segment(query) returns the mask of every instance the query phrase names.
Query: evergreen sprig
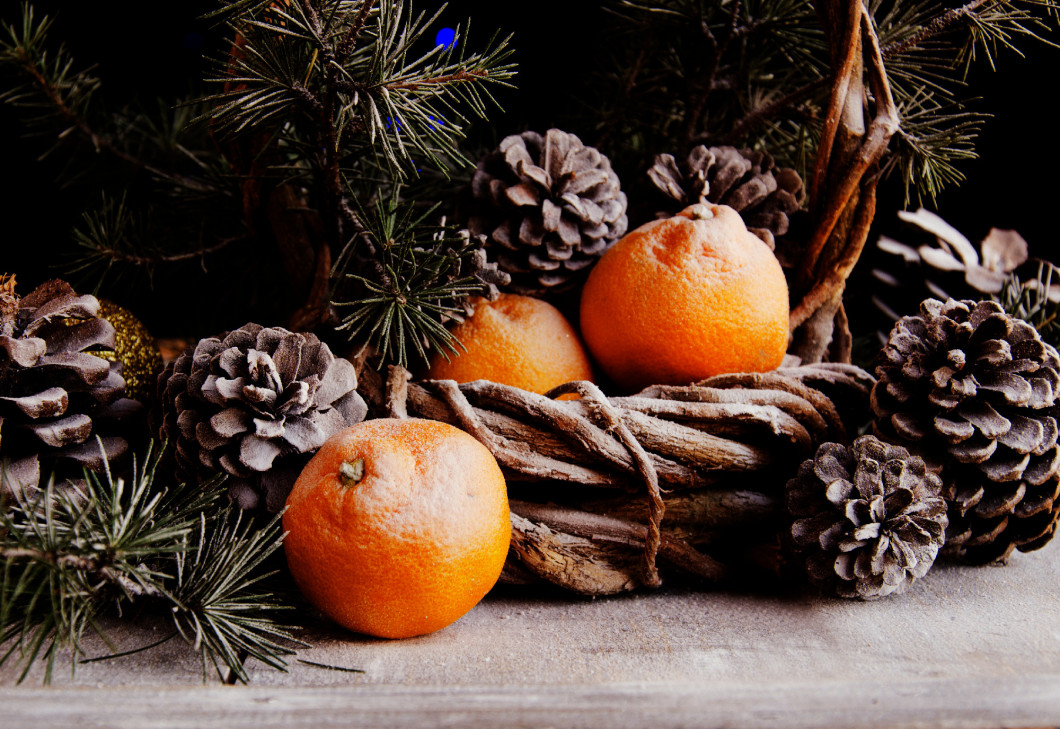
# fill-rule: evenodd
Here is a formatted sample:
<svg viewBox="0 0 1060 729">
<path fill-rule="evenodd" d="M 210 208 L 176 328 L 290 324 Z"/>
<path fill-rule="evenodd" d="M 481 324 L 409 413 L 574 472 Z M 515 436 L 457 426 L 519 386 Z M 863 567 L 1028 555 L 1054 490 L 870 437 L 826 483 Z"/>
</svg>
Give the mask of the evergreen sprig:
<svg viewBox="0 0 1060 729">
<path fill-rule="evenodd" d="M 985 59 L 992 70 L 1001 51 L 1006 50 L 1020 55 L 1019 44 L 1029 41 L 1046 42 L 1060 6 L 1055 0 L 974 0 L 950 8 L 928 0 L 909 2 L 874 1 L 872 5 L 890 81 L 901 116 L 901 127 L 895 137 L 885 170 L 897 172 L 903 186 L 907 204 L 914 198 L 934 200 L 943 188 L 964 181 L 959 163 L 976 157 L 975 142 L 987 116 L 968 108 L 976 99 L 964 98 L 967 77 L 977 59 Z"/>
<path fill-rule="evenodd" d="M 665 151 L 681 156 L 696 144 L 727 144 L 768 149 L 783 164 L 805 171 L 815 145 L 830 86 L 827 45 L 812 0 L 663 0 L 657 3 L 617 0 L 612 5 L 617 22 L 615 46 L 624 50 L 600 86 L 602 102 L 590 105 L 617 163 L 639 176 L 650 164 L 650 156 Z M 963 181 L 959 163 L 975 156 L 974 144 L 985 116 L 968 108 L 965 80 L 973 64 L 983 60 L 993 69 L 1001 51 L 1018 52 L 1025 42 L 1048 42 L 1047 33 L 1055 28 L 1060 3 L 1055 0 L 975 0 L 952 6 L 928 0 L 869 0 L 902 124 L 885 162 L 886 171 L 898 174 L 908 202 L 914 197 L 934 199 L 943 187 Z"/>
<path fill-rule="evenodd" d="M 253 531 L 220 502 L 224 498 L 217 479 L 203 485 L 178 485 L 163 489 L 156 484 L 156 471 L 161 455 L 149 447 L 140 467 L 135 462 L 129 480 L 106 471 L 101 475 L 85 470 L 82 481 L 60 483 L 51 478 L 35 495 L 11 487 L 9 503 L 0 505 L 0 646 L 5 646 L 0 665 L 12 660 L 20 667 L 19 680 L 24 680 L 35 663 L 44 662 L 44 681 L 50 681 L 58 658 L 68 651 L 71 671 L 84 656 L 83 638 L 92 632 L 111 645 L 99 620 L 109 606 L 127 615 L 131 606 L 152 606 L 170 618 L 188 643 L 201 653 L 205 673 L 206 665 L 225 666 L 232 678 L 247 680 L 243 660 L 250 655 L 273 667 L 283 668 L 283 656 L 293 652 L 279 641 L 291 639 L 289 630 L 275 621 L 275 612 L 283 607 L 258 587 L 267 574 L 261 565 L 281 544 L 277 522 Z M 0 464 L 0 479 L 7 478 Z"/>
<path fill-rule="evenodd" d="M 237 40 L 230 55 L 220 61 L 218 75 L 213 79 L 223 90 L 207 98 L 215 106 L 210 115 L 219 130 L 230 134 L 275 129 L 279 138 L 301 149 L 311 140 L 315 154 L 307 158 L 318 171 L 334 171 L 360 162 L 368 149 L 392 177 L 400 180 L 416 174 L 417 167 L 425 162 L 443 170 L 450 159 L 465 161 L 458 145 L 472 116 L 484 119 L 493 100 L 489 87 L 507 84 L 514 72 L 508 38 L 493 37 L 482 51 L 470 52 L 466 43 L 467 28 L 457 28 L 457 41 L 447 47 L 426 42 L 426 35 L 441 13 L 416 15 L 402 0 L 299 0 L 287 4 L 231 3 L 221 8 Z"/>
<path fill-rule="evenodd" d="M 23 3 L 19 21 L 4 25 L 0 40 L 0 67 L 7 71 L 13 85 L 0 95 L 0 101 L 20 111 L 28 136 L 48 140 L 42 156 L 60 160 L 59 180 L 64 186 L 89 185 L 102 189 L 99 206 L 84 211 L 82 224 L 72 237 L 77 247 L 57 257 L 68 274 L 76 274 L 86 289 L 99 290 L 110 275 L 141 271 L 151 274 L 158 265 L 192 259 L 202 260 L 232 243 L 246 239 L 231 170 L 214 150 L 204 126 L 191 123 L 197 115 L 195 105 L 151 100 L 155 106 L 124 107 L 114 111 L 105 108 L 101 95 L 102 83 L 90 67 L 81 67 L 64 45 L 52 45 L 53 18 L 38 15 L 31 4 Z"/>
<path fill-rule="evenodd" d="M 393 196 L 377 198 L 373 211 L 363 213 L 368 224 L 365 233 L 365 252 L 358 268 L 371 275 L 344 272 L 356 254 L 351 250 L 340 260 L 337 276 L 354 284 L 358 293 L 349 299 L 335 301 L 334 306 L 340 311 L 349 309 L 338 328 L 347 332 L 352 342 L 372 346 L 384 362 L 391 360 L 405 366 L 409 364 L 411 351 L 425 363 L 432 351 L 457 353 L 459 344 L 444 324 L 448 321 L 461 321 L 464 313 L 463 302 L 467 297 L 487 293 L 487 286 L 474 276 L 466 274 L 468 263 L 481 244 L 454 228 L 426 223 L 437 207 L 417 215 L 414 206 L 399 203 L 400 189 Z"/>
<path fill-rule="evenodd" d="M 0 39 L 0 67 L 6 68 L 13 76 L 13 84 L 0 95 L 0 102 L 13 106 L 24 114 L 27 129 L 37 137 L 54 139 L 42 154 L 48 155 L 75 138 L 82 138 L 90 143 L 94 149 L 112 148 L 110 140 L 96 132 L 87 122 L 101 84 L 90 68 L 79 68 L 65 46 L 50 48 L 47 41 L 53 22 L 48 16 L 38 18 L 32 5 L 23 2 L 20 22 L 5 24 Z"/>
<path fill-rule="evenodd" d="M 995 298 L 1009 314 L 1028 322 L 1037 329 L 1043 340 L 1056 347 L 1060 347 L 1060 272 L 1055 265 L 1047 261 L 1040 261 L 1034 277 L 1022 278 L 1014 272 L 1007 280 L 1001 291 Z"/>
<path fill-rule="evenodd" d="M 800 130 L 818 114 L 819 100 L 827 91 L 827 84 L 819 82 L 827 73 L 827 45 L 812 3 L 805 0 L 767 0 L 728 2 L 713 0 L 664 0 L 650 3 L 637 0 L 620 0 L 607 6 L 616 20 L 609 45 L 618 50 L 589 105 L 601 137 L 597 144 L 610 148 L 626 170 L 624 180 L 643 173 L 655 155 L 666 151 L 682 157 L 693 145 L 728 143 L 755 146 L 755 140 L 768 132 L 778 157 L 810 156 L 803 145 L 811 139 Z"/>
</svg>

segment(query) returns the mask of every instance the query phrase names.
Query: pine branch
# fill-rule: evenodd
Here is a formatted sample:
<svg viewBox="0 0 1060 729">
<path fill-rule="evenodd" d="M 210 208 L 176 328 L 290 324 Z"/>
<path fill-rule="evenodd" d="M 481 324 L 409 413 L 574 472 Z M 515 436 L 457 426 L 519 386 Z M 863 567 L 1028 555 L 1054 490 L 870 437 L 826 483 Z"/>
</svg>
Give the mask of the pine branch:
<svg viewBox="0 0 1060 729">
<path fill-rule="evenodd" d="M 599 85 L 599 96 L 585 106 L 597 119 L 601 145 L 605 139 L 614 161 L 638 175 L 656 154 L 665 151 L 682 157 L 695 144 L 730 144 L 759 147 L 761 140 L 775 131 L 815 115 L 827 86 L 824 39 L 811 3 L 803 0 L 721 3 L 714 0 L 668 0 L 656 4 L 625 0 L 608 7 L 617 23 L 608 45 L 628 51 L 609 65 L 615 68 Z M 784 150 L 769 150 L 787 164 Z"/>
<path fill-rule="evenodd" d="M 97 153 L 103 153 L 136 171 L 144 171 L 160 178 L 180 179 L 143 158 L 133 154 L 113 135 L 99 129 L 94 120 L 108 115 L 97 108 L 96 99 L 102 86 L 101 80 L 92 74 L 93 68 L 80 69 L 69 52 L 62 44 L 53 50 L 48 50 L 48 37 L 54 21 L 46 15 L 37 20 L 33 6 L 27 2 L 22 5 L 21 23 L 4 25 L 4 36 L 0 42 L 0 65 L 11 69 L 19 80 L 0 96 L 0 102 L 7 103 L 25 114 L 26 127 L 32 135 L 54 139 L 41 157 L 47 157 L 74 143 L 87 143 Z"/>
<path fill-rule="evenodd" d="M 462 321 L 464 300 L 469 296 L 486 294 L 486 284 L 462 271 L 479 245 L 454 229 L 426 224 L 425 220 L 435 212 L 434 207 L 416 217 L 413 206 L 399 203 L 399 188 L 390 198 L 378 198 L 372 214 L 362 211 L 361 218 L 367 221 L 366 237 L 368 262 L 361 261 L 360 270 L 373 272 L 371 276 L 347 272 L 355 253 L 346 251 L 333 277 L 356 285 L 358 293 L 347 300 L 333 302 L 337 310 L 350 309 L 338 328 L 348 333 L 349 339 L 362 347 L 371 346 L 380 354 L 382 364 L 392 360 L 406 367 L 413 351 L 422 362 L 427 361 L 432 351 L 456 353 L 458 344 L 444 325 L 447 321 Z"/>
<path fill-rule="evenodd" d="M 322 143 L 315 164 L 332 182 L 346 155 L 340 143 L 351 144 L 350 131 L 385 161 L 388 172 L 400 180 L 413 174 L 424 160 L 442 168 L 446 158 L 463 159 L 457 144 L 471 116 L 483 118 L 494 101 L 488 86 L 506 86 L 514 72 L 507 40 L 491 39 L 483 52 L 471 53 L 462 41 L 452 47 L 434 46 L 417 58 L 411 55 L 438 16 L 413 15 L 402 0 L 378 3 L 341 0 L 308 0 L 279 7 L 251 4 L 233 8 L 238 14 L 228 22 L 239 39 L 236 49 L 221 64 L 215 82 L 225 85 L 222 91 L 207 98 L 216 105 L 211 115 L 219 130 L 233 135 L 264 128 L 281 120 L 295 122 L 294 134 Z M 460 27 L 456 35 L 463 40 L 469 32 Z"/>
<path fill-rule="evenodd" d="M 0 657 L 0 664 L 13 659 L 21 668 L 19 680 L 24 680 L 35 663 L 44 662 L 44 682 L 51 680 L 58 657 L 68 651 L 73 672 L 77 659 L 84 655 L 83 638 L 91 631 L 110 643 L 98 620 L 108 606 L 152 605 L 171 617 L 207 661 L 224 663 L 235 677 L 246 678 L 240 652 L 282 669 L 282 657 L 292 652 L 277 641 L 291 638 L 285 628 L 272 621 L 276 601 L 251 589 L 267 576 L 260 570 L 263 561 L 280 545 L 276 522 L 256 533 L 226 511 L 216 514 L 223 495 L 217 479 L 208 483 L 159 488 L 155 474 L 161 455 L 149 447 L 141 466 L 134 464 L 129 480 L 106 471 L 101 475 L 86 471 L 79 483 L 49 481 L 35 496 L 16 489 L 13 500 L 0 511 L 0 644 L 9 646 Z M 208 637 L 187 629 L 189 622 L 212 629 Z"/>
<path fill-rule="evenodd" d="M 228 507 L 220 516 L 209 519 L 200 511 L 196 548 L 176 555 L 176 579 L 172 591 L 174 605 L 171 611 L 172 619 L 178 631 L 188 644 L 199 649 L 204 672 L 211 664 L 219 677 L 229 683 L 249 681 L 245 666 L 246 658 L 253 658 L 277 670 L 287 670 L 283 657 L 293 652 L 283 644 L 292 640 L 289 630 L 275 623 L 271 614 L 291 607 L 278 602 L 277 597 L 262 590 L 262 583 L 274 575 L 275 571 L 262 571 L 263 563 L 281 546 L 282 538 L 279 514 L 263 528 L 256 528 L 236 507 Z M 219 659 L 228 671 L 227 677 L 222 672 Z"/>
<path fill-rule="evenodd" d="M 1055 347 L 1060 347 L 1060 272 L 1055 265 L 1047 261 L 1040 261 L 1035 276 L 1023 279 L 1015 273 L 1009 276 L 1001 292 L 994 297 L 1010 315 L 1028 322 L 1037 329 L 1043 340 Z"/>
<path fill-rule="evenodd" d="M 103 192 L 99 207 L 85 212 L 80 223 L 72 232 L 72 238 L 82 251 L 64 266 L 70 274 L 96 281 L 95 290 L 99 290 L 110 275 L 120 276 L 131 269 L 138 269 L 151 277 L 159 265 L 197 259 L 205 271 L 207 257 L 233 244 L 246 241 L 246 234 L 206 239 L 205 225 L 209 218 L 201 217 L 197 247 L 191 248 L 187 231 L 180 230 L 174 245 L 165 245 L 173 236 L 174 227 L 172 217 L 154 208 L 143 211 L 135 210 L 127 203 L 127 196 L 124 192 L 117 200 Z M 219 221 L 212 221 L 215 228 L 220 229 Z M 187 213 L 179 211 L 177 217 Z"/>
<path fill-rule="evenodd" d="M 603 98 L 587 106 L 602 123 L 600 136 L 613 147 L 612 160 L 639 175 L 653 155 L 665 150 L 680 155 L 694 144 L 729 144 L 767 149 L 782 163 L 803 171 L 809 143 L 818 138 L 826 92 L 833 82 L 813 3 L 794 0 L 725 3 L 714 0 L 667 0 L 657 3 L 626 0 L 610 7 L 619 24 L 612 44 L 630 51 L 610 65 L 617 69 L 601 87 Z M 963 80 L 973 62 L 983 58 L 993 68 L 1001 51 L 1017 52 L 1025 42 L 1049 42 L 1044 35 L 1055 27 L 1060 4 L 1053 0 L 973 0 L 951 8 L 929 0 L 871 0 L 868 7 L 876 23 L 890 83 L 902 116 L 903 128 L 887 157 L 887 170 L 900 176 L 908 197 L 934 197 L 944 186 L 961 182 L 960 163 L 974 155 L 974 144 L 983 116 L 962 108 Z"/>
<path fill-rule="evenodd" d="M 301 0 L 284 4 L 229 3 L 227 21 L 236 39 L 230 54 L 220 62 L 214 82 L 222 89 L 205 100 L 212 105 L 211 123 L 222 135 L 251 139 L 259 170 L 298 180 L 321 231 L 306 258 L 315 259 L 317 273 L 306 302 L 293 317 L 298 324 L 311 326 L 324 319 L 327 303 L 324 276 L 335 258 L 365 229 L 345 180 L 377 176 L 384 189 L 419 176 L 422 167 L 446 174 L 455 165 L 471 167 L 459 148 L 471 118 L 484 118 L 495 102 L 489 88 L 507 85 L 514 72 L 507 39 L 493 39 L 481 53 L 468 51 L 465 29 L 457 28 L 458 42 L 450 47 L 428 44 L 424 36 L 441 13 L 415 15 L 402 0 Z"/>
</svg>

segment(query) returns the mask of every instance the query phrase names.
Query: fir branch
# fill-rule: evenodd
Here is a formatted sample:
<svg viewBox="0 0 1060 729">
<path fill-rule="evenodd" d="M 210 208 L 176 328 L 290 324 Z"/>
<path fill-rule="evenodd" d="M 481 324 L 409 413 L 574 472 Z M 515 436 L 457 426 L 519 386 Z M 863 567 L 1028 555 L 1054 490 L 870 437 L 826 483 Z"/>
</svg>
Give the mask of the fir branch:
<svg viewBox="0 0 1060 729">
<path fill-rule="evenodd" d="M 0 41 L 0 65 L 12 69 L 19 80 L 15 85 L 0 95 L 0 101 L 20 110 L 25 116 L 26 127 L 32 135 L 53 140 L 40 156 L 46 157 L 73 143 L 86 142 L 97 153 L 102 152 L 134 170 L 142 170 L 161 178 L 170 176 L 166 171 L 131 153 L 112 135 L 100 130 L 92 119 L 106 116 L 97 109 L 96 99 L 102 86 L 100 79 L 92 73 L 93 67 L 80 69 L 64 45 L 49 51 L 47 40 L 53 24 L 51 17 L 44 16 L 37 20 L 33 6 L 27 2 L 22 5 L 21 23 L 4 25 L 4 36 Z"/>
<path fill-rule="evenodd" d="M 0 664 L 13 659 L 20 668 L 19 681 L 24 680 L 35 663 L 44 662 L 44 682 L 51 680 L 57 659 L 64 651 L 70 654 L 71 671 L 84 654 L 83 639 L 91 631 L 110 643 L 98 620 L 107 606 L 153 605 L 169 615 L 207 661 L 224 663 L 233 675 L 246 680 L 240 653 L 256 657 L 272 667 L 282 668 L 282 657 L 292 652 L 277 641 L 291 638 L 287 630 L 272 620 L 275 601 L 252 590 L 265 576 L 259 567 L 280 543 L 275 522 L 261 532 L 252 533 L 227 513 L 215 515 L 222 496 L 218 479 L 205 483 L 159 488 L 155 474 L 161 455 L 149 447 L 140 467 L 134 462 L 130 479 L 85 471 L 81 482 L 58 483 L 52 478 L 35 496 L 16 489 L 12 502 L 0 511 L 0 646 L 7 645 Z M 209 637 L 187 630 L 189 622 L 210 627 Z M 190 559 L 195 567 L 184 569 Z"/>
<path fill-rule="evenodd" d="M 884 166 L 884 173 L 897 169 L 904 188 L 906 206 L 915 195 L 920 201 L 925 197 L 935 200 L 944 187 L 964 181 L 964 175 L 957 166 L 960 161 L 977 158 L 974 143 L 986 118 L 984 114 L 967 111 L 960 104 L 940 104 L 929 91 L 922 90 L 917 94 L 899 99 L 900 127 L 892 140 L 893 151 Z"/>
<path fill-rule="evenodd" d="M 806 171 L 800 160 L 808 158 L 807 143 L 819 137 L 823 99 L 832 82 L 828 56 L 813 3 L 801 0 L 744 0 L 730 3 L 713 0 L 665 0 L 656 3 L 623 0 L 608 8 L 620 22 L 612 45 L 628 49 L 626 56 L 608 64 L 616 70 L 601 87 L 601 97 L 587 106 L 598 120 L 601 137 L 613 145 L 612 160 L 638 174 L 661 149 L 681 155 L 694 144 L 728 144 L 768 149 L 780 163 Z M 870 0 L 868 7 L 877 27 L 890 83 L 905 124 L 888 154 L 887 170 L 898 175 L 908 197 L 935 197 L 941 188 L 961 181 L 960 163 L 974 155 L 974 144 L 983 116 L 962 106 L 963 80 L 973 62 L 984 58 L 992 68 L 1000 51 L 1016 52 L 1027 42 L 1050 42 L 1045 34 L 1054 28 L 1060 4 L 1055 0 L 971 0 L 952 8 L 929 0 Z"/>
<path fill-rule="evenodd" d="M 615 69 L 598 86 L 600 95 L 585 107 L 593 112 L 601 138 L 607 140 L 619 165 L 640 172 L 654 155 L 664 150 L 682 156 L 695 144 L 732 144 L 756 147 L 776 129 L 815 115 L 826 87 L 827 66 L 824 39 L 810 0 L 776 0 L 724 3 L 713 0 L 667 0 L 657 3 L 623 0 L 607 8 L 618 21 L 610 44 L 627 52 L 609 65 Z M 786 164 L 783 150 L 769 150 Z"/>
<path fill-rule="evenodd" d="M 960 183 L 965 178 L 958 168 L 961 162 L 975 157 L 974 145 L 986 115 L 967 110 L 966 102 L 955 100 L 977 55 L 985 56 L 993 70 L 999 50 L 1006 48 L 1018 54 L 1017 40 L 1045 41 L 1042 35 L 1051 26 L 1035 13 L 1054 17 L 1060 5 L 1054 0 L 973 0 L 957 7 L 943 8 L 932 2 L 894 3 L 883 9 L 881 1 L 874 4 L 889 76 L 902 119 L 901 128 L 895 136 L 892 152 L 885 166 L 887 171 L 899 173 L 908 205 L 913 197 L 934 199 L 945 186 Z M 962 79 L 953 79 L 953 69 L 962 68 Z"/>
</svg>

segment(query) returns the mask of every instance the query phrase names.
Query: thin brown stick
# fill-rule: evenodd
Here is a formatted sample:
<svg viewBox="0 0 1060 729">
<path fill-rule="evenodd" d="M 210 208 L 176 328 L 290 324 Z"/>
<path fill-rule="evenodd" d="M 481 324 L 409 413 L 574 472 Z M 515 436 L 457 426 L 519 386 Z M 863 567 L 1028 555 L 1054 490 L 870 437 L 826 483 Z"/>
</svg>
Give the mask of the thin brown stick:
<svg viewBox="0 0 1060 729">
<path fill-rule="evenodd" d="M 950 9 L 933 19 L 916 33 L 903 41 L 890 44 L 883 48 L 883 57 L 888 58 L 900 55 L 919 46 L 925 41 L 944 32 L 961 19 L 973 16 L 980 7 L 986 4 L 990 0 L 974 0 L 962 6 Z"/>
<path fill-rule="evenodd" d="M 841 41 L 845 52 L 839 67 L 833 75 L 833 82 L 828 109 L 826 114 L 810 188 L 810 201 L 811 209 L 817 209 L 820 195 L 823 191 L 826 178 L 831 165 L 833 145 L 837 134 L 853 76 L 861 73 L 860 57 L 861 45 L 857 38 L 859 26 L 861 0 L 851 0 L 846 23 Z M 805 258 L 815 263 L 825 243 L 814 238 L 811 242 Z"/>
<path fill-rule="evenodd" d="M 390 365 L 388 373 L 386 392 L 386 410 L 388 418 L 403 419 L 408 417 L 407 407 L 408 389 L 408 384 L 412 374 L 403 367 Z"/>
<path fill-rule="evenodd" d="M 513 512 L 530 521 L 544 524 L 553 529 L 585 538 L 602 541 L 612 541 L 633 546 L 642 544 L 644 531 L 641 525 L 616 518 L 574 510 L 566 507 L 513 500 L 510 504 Z M 725 566 L 678 540 L 663 536 L 660 541 L 659 557 L 676 562 L 685 570 L 710 581 L 718 581 L 727 577 L 727 570 Z"/>
<path fill-rule="evenodd" d="M 789 328 L 793 330 L 808 320 L 811 315 L 827 302 L 843 292 L 847 278 L 854 268 L 864 248 L 875 213 L 875 185 L 871 185 L 861 193 L 849 238 L 850 243 L 831 271 L 819 278 L 791 311 L 789 317 Z"/>
</svg>

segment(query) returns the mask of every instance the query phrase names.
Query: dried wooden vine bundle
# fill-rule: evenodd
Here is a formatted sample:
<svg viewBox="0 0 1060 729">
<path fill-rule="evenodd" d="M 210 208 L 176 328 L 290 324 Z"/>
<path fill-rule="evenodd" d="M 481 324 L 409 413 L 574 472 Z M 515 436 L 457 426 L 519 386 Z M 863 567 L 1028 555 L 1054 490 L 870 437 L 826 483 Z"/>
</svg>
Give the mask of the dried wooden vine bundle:
<svg viewBox="0 0 1060 729">
<path fill-rule="evenodd" d="M 726 567 L 695 548 L 722 542 L 734 532 L 775 532 L 776 499 L 787 477 L 824 440 L 846 442 L 858 423 L 849 414 L 867 412 L 867 397 L 874 379 L 852 364 L 820 364 L 782 368 L 769 373 L 722 375 L 687 387 L 653 386 L 632 396 L 607 398 L 592 382 L 570 382 L 544 396 L 492 382 L 410 381 L 408 371 L 392 367 L 386 386 L 365 367 L 361 394 L 393 417 L 415 416 L 446 421 L 471 433 L 491 450 L 522 499 L 513 499 L 513 579 L 533 576 L 583 594 L 600 595 L 660 584 L 656 558 L 678 571 L 714 582 L 726 575 Z M 552 399 L 568 393 L 580 394 L 579 400 Z"/>
</svg>

